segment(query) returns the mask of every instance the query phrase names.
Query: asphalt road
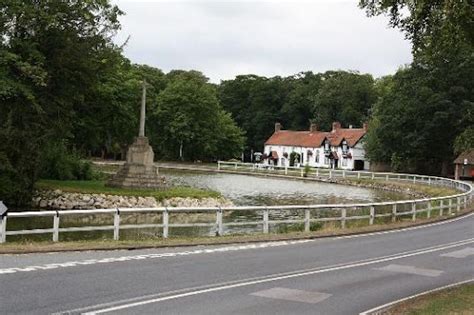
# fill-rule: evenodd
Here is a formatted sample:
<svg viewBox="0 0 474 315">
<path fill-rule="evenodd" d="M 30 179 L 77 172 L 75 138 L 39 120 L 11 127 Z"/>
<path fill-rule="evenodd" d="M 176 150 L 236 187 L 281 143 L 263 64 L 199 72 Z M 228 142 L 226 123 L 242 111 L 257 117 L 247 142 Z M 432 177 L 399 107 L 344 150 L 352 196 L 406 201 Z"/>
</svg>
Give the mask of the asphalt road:
<svg viewBox="0 0 474 315">
<path fill-rule="evenodd" d="M 0 256 L 0 314 L 48 314 L 52 313 L 129 314 L 356 314 L 387 302 L 448 284 L 474 278 L 474 215 L 467 216 L 422 227 L 358 236 L 320 239 L 307 241 L 265 243 L 252 244 L 125 251 L 81 252 Z"/>
</svg>

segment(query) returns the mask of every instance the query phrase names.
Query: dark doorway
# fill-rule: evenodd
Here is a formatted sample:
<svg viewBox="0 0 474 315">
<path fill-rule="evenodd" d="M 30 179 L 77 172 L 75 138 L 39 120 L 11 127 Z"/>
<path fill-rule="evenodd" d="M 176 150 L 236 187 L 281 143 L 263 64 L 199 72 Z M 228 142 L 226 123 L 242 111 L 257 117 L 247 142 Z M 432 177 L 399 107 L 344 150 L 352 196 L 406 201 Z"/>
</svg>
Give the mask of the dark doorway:
<svg viewBox="0 0 474 315">
<path fill-rule="evenodd" d="M 364 168 L 364 161 L 362 160 L 355 160 L 354 163 L 354 170 L 363 170 Z"/>
</svg>

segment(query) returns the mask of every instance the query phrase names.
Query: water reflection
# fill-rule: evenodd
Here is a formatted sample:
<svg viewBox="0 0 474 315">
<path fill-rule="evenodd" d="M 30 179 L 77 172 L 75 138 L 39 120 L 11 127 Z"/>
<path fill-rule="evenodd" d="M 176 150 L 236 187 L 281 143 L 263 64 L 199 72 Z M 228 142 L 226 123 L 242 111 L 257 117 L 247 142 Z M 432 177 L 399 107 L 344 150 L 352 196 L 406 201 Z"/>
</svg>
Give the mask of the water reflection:
<svg viewBox="0 0 474 315">
<path fill-rule="evenodd" d="M 333 203 L 349 203 L 379 201 L 397 200 L 406 199 L 406 196 L 402 194 L 349 186 L 317 182 L 307 182 L 296 180 L 281 179 L 269 177 L 263 177 L 218 173 L 203 173 L 161 170 L 161 172 L 171 184 L 189 186 L 213 190 L 219 192 L 225 197 L 231 200 L 237 205 L 267 205 Z"/>
</svg>

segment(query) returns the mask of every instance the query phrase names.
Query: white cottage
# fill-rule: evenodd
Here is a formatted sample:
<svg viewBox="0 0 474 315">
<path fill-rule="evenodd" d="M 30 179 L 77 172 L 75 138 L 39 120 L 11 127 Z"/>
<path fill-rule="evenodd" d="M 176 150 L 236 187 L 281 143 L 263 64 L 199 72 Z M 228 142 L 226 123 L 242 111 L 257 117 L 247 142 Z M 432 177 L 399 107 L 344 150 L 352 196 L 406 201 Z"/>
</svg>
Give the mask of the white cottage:
<svg viewBox="0 0 474 315">
<path fill-rule="evenodd" d="M 363 128 L 342 128 L 340 122 L 333 122 L 331 132 L 318 131 L 316 125 L 312 124 L 309 131 L 299 131 L 283 130 L 280 123 L 275 123 L 275 131 L 271 137 L 265 142 L 264 152 L 267 163 L 282 166 L 291 166 L 291 161 L 295 166 L 307 164 L 314 167 L 337 168 L 349 170 L 369 170 L 369 163 L 365 158 L 365 151 L 363 147 L 363 140 L 367 130 L 367 124 L 364 124 Z"/>
</svg>

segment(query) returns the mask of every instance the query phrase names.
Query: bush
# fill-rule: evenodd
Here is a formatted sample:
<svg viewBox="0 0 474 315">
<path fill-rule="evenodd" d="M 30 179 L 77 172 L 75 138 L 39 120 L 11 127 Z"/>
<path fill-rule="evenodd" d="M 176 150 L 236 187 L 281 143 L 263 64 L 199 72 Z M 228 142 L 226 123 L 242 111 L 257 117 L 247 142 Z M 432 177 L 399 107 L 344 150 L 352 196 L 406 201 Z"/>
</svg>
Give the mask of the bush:
<svg viewBox="0 0 474 315">
<path fill-rule="evenodd" d="M 82 160 L 76 152 L 69 152 L 63 142 L 51 144 L 43 151 L 40 172 L 40 178 L 46 179 L 69 180 L 90 180 L 94 178 L 94 174 L 91 162 Z"/>
</svg>

